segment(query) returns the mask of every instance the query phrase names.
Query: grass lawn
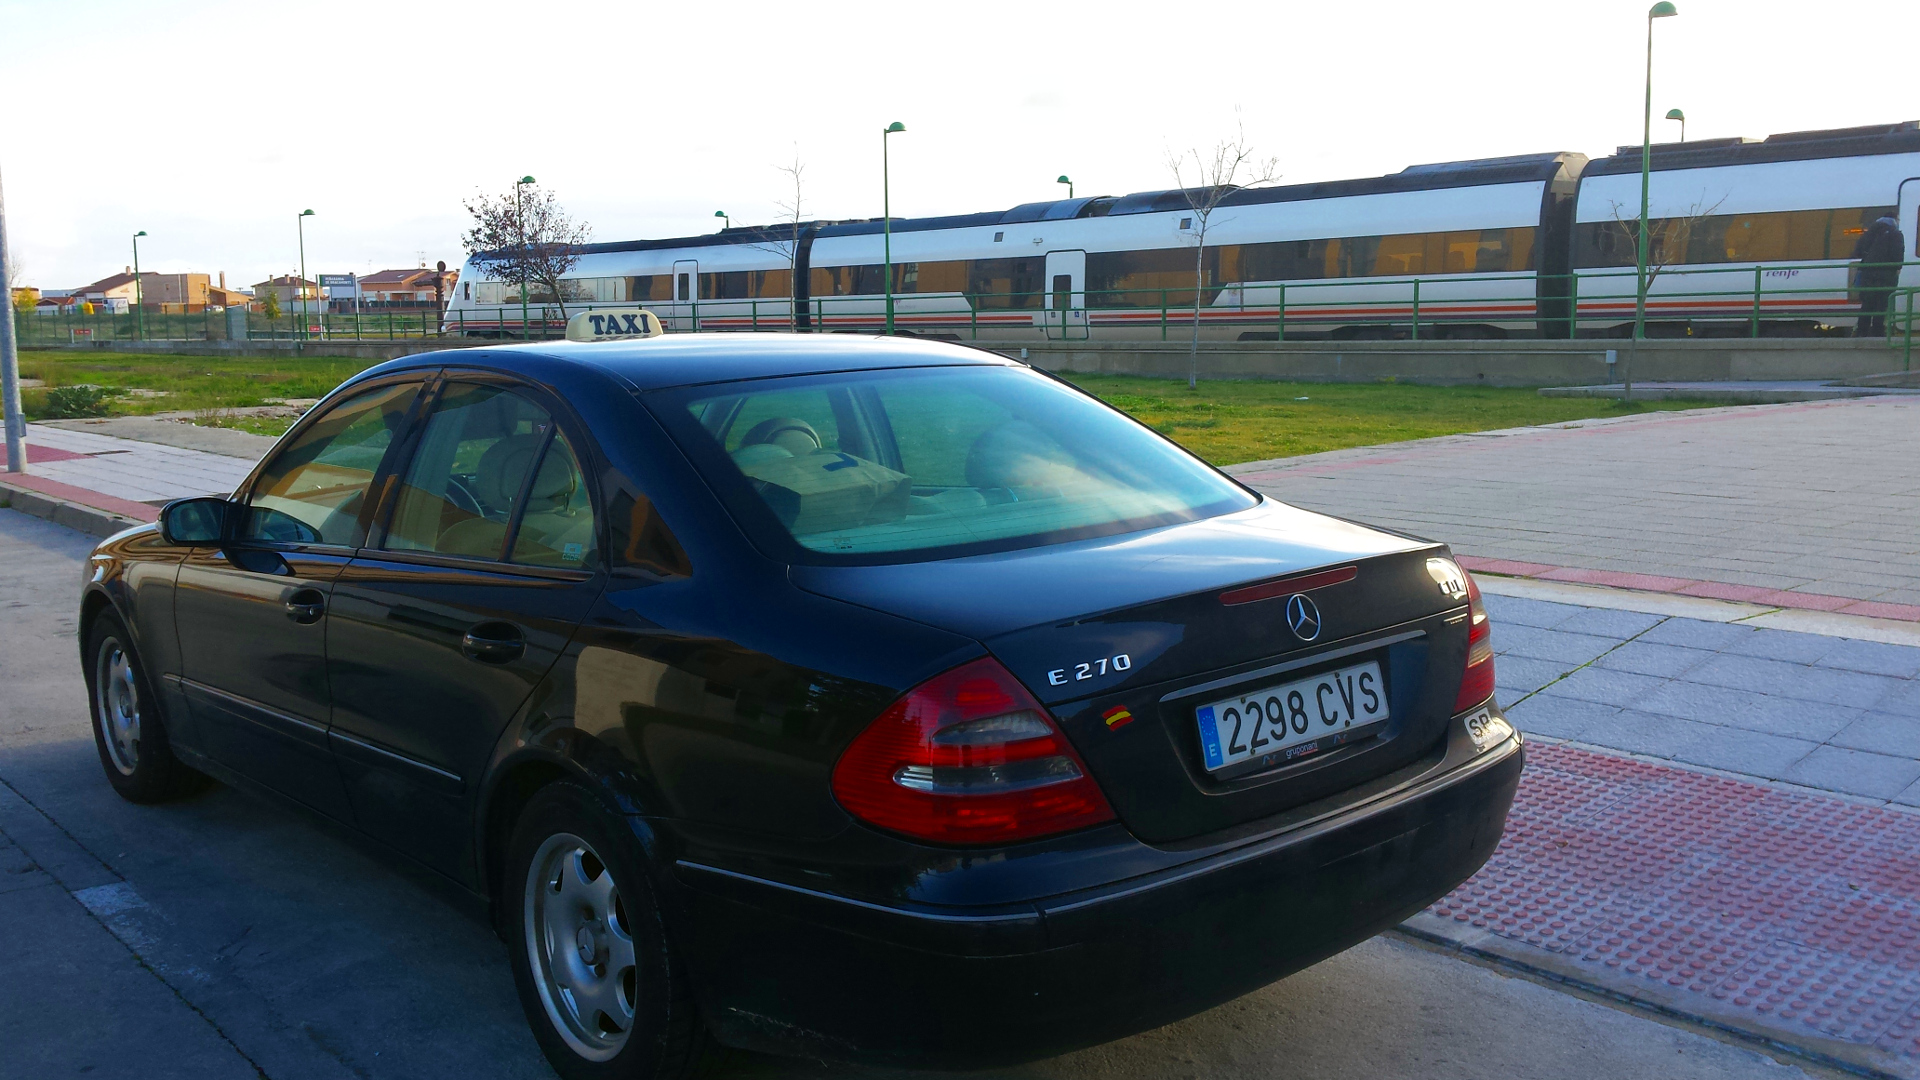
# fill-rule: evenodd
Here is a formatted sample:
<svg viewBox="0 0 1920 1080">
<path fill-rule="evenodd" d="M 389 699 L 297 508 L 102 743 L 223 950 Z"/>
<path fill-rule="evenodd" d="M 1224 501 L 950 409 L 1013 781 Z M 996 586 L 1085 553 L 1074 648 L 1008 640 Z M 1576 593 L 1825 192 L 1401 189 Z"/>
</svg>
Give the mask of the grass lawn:
<svg viewBox="0 0 1920 1080">
<path fill-rule="evenodd" d="M 1700 408 L 1699 402 L 1622 402 L 1605 399 L 1543 398 L 1530 388 L 1440 387 L 1395 383 L 1326 383 L 1203 381 L 1197 390 L 1189 390 L 1184 381 L 1122 376 L 1072 375 L 1070 380 L 1215 464 L 1224 465 L 1442 435 L 1665 410 Z"/>
<path fill-rule="evenodd" d="M 1345 384 L 1233 381 L 1209 381 L 1190 392 L 1182 381 L 1120 376 L 1072 376 L 1072 381 L 1219 465 L 1441 435 L 1668 409 L 1699 408 L 1697 403 L 1623 403 L 1611 400 L 1542 398 L 1530 389 L 1422 386 L 1394 383 Z M 197 413 L 195 422 L 277 436 L 291 424 L 292 417 L 233 416 L 225 410 L 271 404 L 270 399 L 313 399 L 377 361 L 337 357 L 210 357 L 30 350 L 21 352 L 22 376 L 45 384 L 23 390 L 23 404 L 30 419 L 46 418 L 47 390 L 81 383 L 113 388 L 108 415 L 138 415 L 165 412 Z"/>
<path fill-rule="evenodd" d="M 222 416 L 224 410 L 272 404 L 269 399 L 311 399 L 321 397 L 346 378 L 380 361 L 318 356 L 294 358 L 189 356 L 54 350 L 23 350 L 20 355 L 21 376 L 45 384 L 22 389 L 22 405 L 29 419 L 48 418 L 47 391 L 64 386 L 92 384 L 116 391 L 108 401 L 108 415 L 142 415 L 164 412 L 202 413 L 195 422 L 274 435 L 283 433 L 293 420 L 289 417 Z"/>
</svg>

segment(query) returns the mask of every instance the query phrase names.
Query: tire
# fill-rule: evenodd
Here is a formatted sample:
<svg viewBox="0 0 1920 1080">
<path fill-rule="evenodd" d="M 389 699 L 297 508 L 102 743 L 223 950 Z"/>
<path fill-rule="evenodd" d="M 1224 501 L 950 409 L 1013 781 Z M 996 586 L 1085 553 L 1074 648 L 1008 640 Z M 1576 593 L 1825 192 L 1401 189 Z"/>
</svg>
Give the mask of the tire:
<svg viewBox="0 0 1920 1080">
<path fill-rule="evenodd" d="M 97 616 L 89 632 L 84 673 L 89 691 L 89 706 L 97 752 L 109 783 L 122 798 L 137 804 L 159 803 L 191 794 L 204 786 L 205 777 L 179 762 L 170 749 L 163 710 L 121 618 L 109 610 Z"/>
<path fill-rule="evenodd" d="M 551 1066 L 565 1080 L 677 1080 L 691 1075 L 707 1053 L 708 1039 L 665 931 L 636 841 L 620 820 L 579 785 L 560 781 L 538 791 L 527 804 L 512 832 L 502 882 L 504 924 L 517 991 L 535 1037 Z"/>
</svg>

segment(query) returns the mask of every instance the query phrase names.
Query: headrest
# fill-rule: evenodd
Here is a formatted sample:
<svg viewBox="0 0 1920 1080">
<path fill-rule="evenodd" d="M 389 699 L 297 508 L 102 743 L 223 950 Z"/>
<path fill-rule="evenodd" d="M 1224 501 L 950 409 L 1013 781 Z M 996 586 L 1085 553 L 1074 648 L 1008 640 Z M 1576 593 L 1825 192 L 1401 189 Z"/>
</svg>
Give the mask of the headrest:
<svg viewBox="0 0 1920 1080">
<path fill-rule="evenodd" d="M 742 441 L 742 446 L 765 444 L 777 446 L 797 457 L 822 449 L 823 444 L 816 430 L 804 420 L 791 417 L 774 417 L 761 422 L 748 431 Z"/>
</svg>

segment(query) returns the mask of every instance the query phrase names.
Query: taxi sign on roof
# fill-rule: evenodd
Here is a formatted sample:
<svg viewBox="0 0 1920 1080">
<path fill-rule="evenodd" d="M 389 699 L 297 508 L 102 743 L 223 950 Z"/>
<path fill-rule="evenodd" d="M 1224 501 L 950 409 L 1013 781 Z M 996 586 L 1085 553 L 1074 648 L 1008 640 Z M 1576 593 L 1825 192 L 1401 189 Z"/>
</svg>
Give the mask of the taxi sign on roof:
<svg viewBox="0 0 1920 1080">
<path fill-rule="evenodd" d="M 566 330 L 566 339 L 570 341 L 608 341 L 641 339 L 662 336 L 665 330 L 657 316 L 644 308 L 616 308 L 612 309 L 598 309 L 574 315 L 569 319 Z"/>
</svg>

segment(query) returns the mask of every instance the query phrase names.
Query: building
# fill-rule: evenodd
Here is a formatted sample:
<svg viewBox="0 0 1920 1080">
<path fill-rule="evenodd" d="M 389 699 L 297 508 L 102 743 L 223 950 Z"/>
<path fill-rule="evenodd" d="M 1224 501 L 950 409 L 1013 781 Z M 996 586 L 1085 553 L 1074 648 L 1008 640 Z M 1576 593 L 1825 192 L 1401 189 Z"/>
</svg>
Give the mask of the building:
<svg viewBox="0 0 1920 1080">
<path fill-rule="evenodd" d="M 124 272 L 116 274 L 73 290 L 72 297 L 79 302 L 92 303 L 98 312 L 126 313 L 131 310 L 140 290 L 136 285 L 136 278 L 129 266 Z"/>
<path fill-rule="evenodd" d="M 143 271 L 140 275 L 141 283 L 139 303 L 148 310 L 166 313 L 201 312 L 208 306 L 212 279 L 206 273 L 186 273 L 168 274 Z"/>
<path fill-rule="evenodd" d="M 275 296 L 282 311 L 298 311 L 303 298 L 307 303 L 310 311 L 324 311 L 320 288 L 316 282 L 294 275 L 281 275 L 256 284 L 253 288 L 253 301 L 262 302 L 269 293 Z"/>
<path fill-rule="evenodd" d="M 418 268 L 384 270 L 358 278 L 361 306 L 365 308 L 433 308 L 451 298 L 458 271 Z"/>
<path fill-rule="evenodd" d="M 226 288 L 223 273 L 219 285 L 211 286 L 207 291 L 207 305 L 211 308 L 244 308 L 249 306 L 254 298 L 243 290 Z"/>
</svg>

